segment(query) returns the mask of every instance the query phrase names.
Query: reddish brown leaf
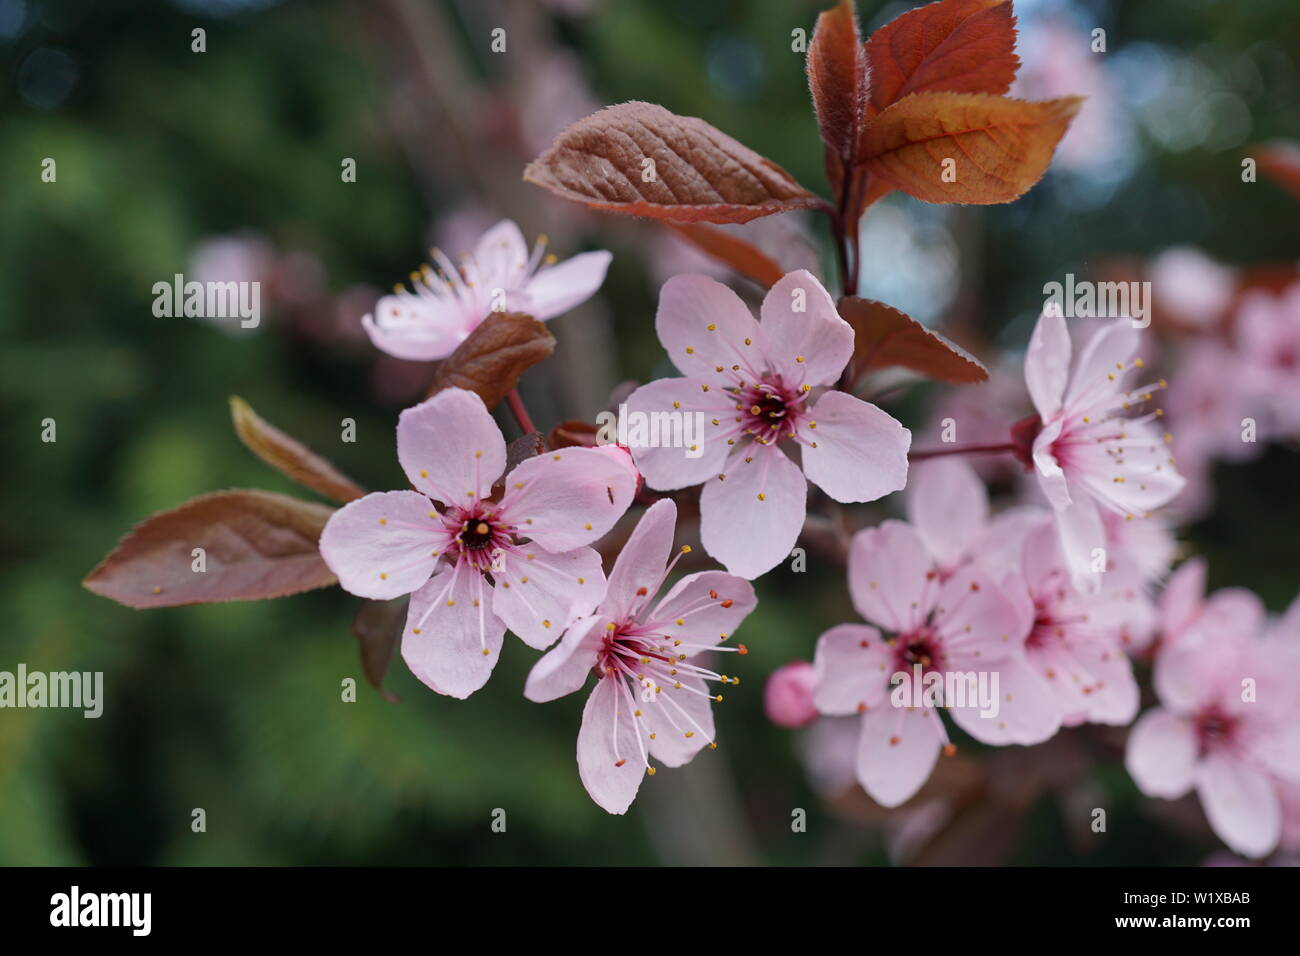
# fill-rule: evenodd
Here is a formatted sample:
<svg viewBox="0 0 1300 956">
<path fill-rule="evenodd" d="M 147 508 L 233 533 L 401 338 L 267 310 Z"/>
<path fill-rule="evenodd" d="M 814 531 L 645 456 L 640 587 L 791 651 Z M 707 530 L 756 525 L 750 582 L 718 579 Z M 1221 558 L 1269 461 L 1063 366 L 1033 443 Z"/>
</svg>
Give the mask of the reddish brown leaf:
<svg viewBox="0 0 1300 956">
<path fill-rule="evenodd" d="M 364 496 L 365 490 L 339 471 L 327 460 L 313 453 L 305 446 L 263 419 L 240 397 L 231 395 L 230 402 L 232 418 L 237 435 L 246 446 L 264 461 L 298 483 L 342 504 Z"/>
<path fill-rule="evenodd" d="M 594 424 L 580 420 L 570 419 L 559 423 L 550 431 L 549 442 L 551 447 L 557 449 L 567 447 L 594 447 L 597 443 L 598 427 Z"/>
<path fill-rule="evenodd" d="M 337 583 L 319 555 L 317 541 L 333 508 L 283 495 L 256 490 L 231 490 L 202 495 L 176 508 L 150 516 L 128 533 L 82 583 L 88 590 L 132 608 L 148 608 L 280 597 Z M 203 548 L 204 571 L 195 570 L 195 548 Z"/>
<path fill-rule="evenodd" d="M 780 167 L 698 118 L 678 116 L 655 104 L 635 101 L 608 107 L 567 127 L 552 146 L 526 168 L 523 178 L 568 199 L 609 212 L 681 222 L 734 223 L 817 204 L 818 200 Z"/>
<path fill-rule="evenodd" d="M 513 440 L 507 444 L 506 468 L 503 474 L 507 474 L 524 461 L 530 458 L 544 453 L 547 449 L 546 441 L 540 432 L 531 432 Z"/>
<path fill-rule="evenodd" d="M 1015 51 L 1015 21 L 1010 0 L 945 0 L 907 11 L 875 32 L 865 45 L 871 72 L 871 116 L 913 92 L 940 91 L 1003 94 L 1009 89 L 1020 64 Z"/>
<path fill-rule="evenodd" d="M 388 702 L 397 702 L 400 698 L 383 688 L 383 682 L 393 656 L 400 643 L 409 605 L 409 595 L 390 600 L 364 600 L 353 621 L 353 633 L 360 643 L 360 654 L 363 672 L 369 682 Z"/>
<path fill-rule="evenodd" d="M 786 274 L 777 263 L 755 245 L 721 230 L 710 226 L 697 223 L 665 223 L 667 227 L 706 254 L 728 266 L 740 275 L 750 279 L 768 289 Z"/>
<path fill-rule="evenodd" d="M 516 385 L 523 372 L 549 356 L 555 348 L 555 340 L 544 324 L 527 315 L 518 313 L 492 312 L 439 366 L 429 390 L 430 396 L 448 387 L 460 387 L 476 392 L 490 411 Z"/>
<path fill-rule="evenodd" d="M 1300 199 L 1300 143 L 1283 140 L 1277 140 L 1260 144 L 1247 150 L 1247 155 L 1256 157 L 1258 169 L 1294 196 Z"/>
<path fill-rule="evenodd" d="M 894 366 L 902 366 L 934 379 L 955 384 L 975 383 L 988 379 L 988 371 L 979 361 L 959 347 L 902 312 L 878 301 L 851 296 L 842 298 L 838 304 L 839 313 L 855 330 L 854 354 L 849 367 L 850 382 L 855 383 L 868 371 Z"/>
<path fill-rule="evenodd" d="M 819 15 L 807 56 L 806 66 L 810 89 L 823 141 L 845 163 L 851 162 L 862 125 L 865 120 L 869 93 L 869 75 L 866 52 L 860 39 L 853 0 L 841 0 L 834 8 Z"/>
<path fill-rule="evenodd" d="M 919 199 L 930 202 L 987 204 L 1011 202 L 1040 180 L 1082 100 L 1076 96 L 1036 103 L 985 94 L 935 92 L 914 93 L 889 107 L 869 124 L 862 141 L 862 158 L 871 174 Z"/>
</svg>

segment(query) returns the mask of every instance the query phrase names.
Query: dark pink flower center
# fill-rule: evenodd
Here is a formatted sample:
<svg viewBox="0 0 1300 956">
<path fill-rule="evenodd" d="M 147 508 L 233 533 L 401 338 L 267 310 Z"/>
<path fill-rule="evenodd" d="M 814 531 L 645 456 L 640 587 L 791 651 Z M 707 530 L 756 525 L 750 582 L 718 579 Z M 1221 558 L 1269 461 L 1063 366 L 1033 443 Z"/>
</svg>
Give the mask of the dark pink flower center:
<svg viewBox="0 0 1300 956">
<path fill-rule="evenodd" d="M 930 628 L 926 627 L 914 632 L 898 635 L 892 642 L 895 660 L 895 670 L 902 670 L 910 673 L 914 665 L 920 664 L 923 673 L 944 670 L 944 659 L 942 642 Z"/>
<path fill-rule="evenodd" d="M 446 556 L 455 565 L 462 557 L 480 572 L 490 571 L 496 555 L 515 544 L 510 529 L 505 528 L 489 506 L 479 503 L 468 508 L 452 507 L 443 514 L 444 526 L 454 535 Z"/>
<path fill-rule="evenodd" d="M 795 429 L 802 420 L 805 410 L 803 389 L 786 386 L 780 377 L 778 376 L 736 390 L 736 409 L 744 426 L 744 430 L 762 444 L 775 444 L 783 439 L 795 437 Z"/>
<path fill-rule="evenodd" d="M 1194 721 L 1195 731 L 1201 755 L 1231 743 L 1237 724 L 1237 718 L 1222 712 L 1218 707 L 1211 707 L 1197 714 Z"/>
</svg>

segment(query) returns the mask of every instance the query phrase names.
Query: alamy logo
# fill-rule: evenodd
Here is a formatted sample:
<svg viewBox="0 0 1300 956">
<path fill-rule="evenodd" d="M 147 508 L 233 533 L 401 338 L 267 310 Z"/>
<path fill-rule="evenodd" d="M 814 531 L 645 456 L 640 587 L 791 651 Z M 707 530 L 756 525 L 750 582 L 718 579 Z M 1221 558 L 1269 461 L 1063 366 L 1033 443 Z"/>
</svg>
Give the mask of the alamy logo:
<svg viewBox="0 0 1300 956">
<path fill-rule="evenodd" d="M 131 927 L 134 936 L 148 936 L 151 930 L 151 893 L 81 893 L 78 886 L 73 885 L 68 893 L 56 893 L 51 898 L 50 925 L 56 927 Z"/>
<path fill-rule="evenodd" d="M 1043 313 L 1070 318 L 1130 318 L 1135 328 L 1147 328 L 1150 324 L 1151 283 L 1147 281 L 1105 282 L 1077 281 L 1072 273 L 1067 273 L 1064 283 L 1052 281 L 1045 284 L 1042 291 L 1046 297 Z"/>
<path fill-rule="evenodd" d="M 616 443 L 627 448 L 675 447 L 684 448 L 685 457 L 695 459 L 703 455 L 703 439 L 706 417 L 703 412 L 689 412 L 678 409 L 652 412 L 628 411 L 626 403 L 619 405 L 618 412 L 601 411 L 595 420 L 598 427 L 596 442 L 601 445 Z"/>
<path fill-rule="evenodd" d="M 153 314 L 157 317 L 188 317 L 214 319 L 240 318 L 241 328 L 256 328 L 260 322 L 260 281 L 185 282 L 183 274 L 176 273 L 172 282 L 158 281 L 151 287 L 154 295 Z"/>
<path fill-rule="evenodd" d="M 28 671 L 25 663 L 20 663 L 16 673 L 0 670 L 0 708 L 70 708 L 83 709 L 86 719 L 100 718 L 103 708 L 103 672 L 54 672 Z"/>
<path fill-rule="evenodd" d="M 897 670 L 890 678 L 891 687 L 890 702 L 894 707 L 951 707 L 962 708 L 978 706 L 981 718 L 995 718 L 999 712 L 999 672 L 923 671 L 922 665 L 918 662 L 912 666 L 912 673 Z"/>
</svg>

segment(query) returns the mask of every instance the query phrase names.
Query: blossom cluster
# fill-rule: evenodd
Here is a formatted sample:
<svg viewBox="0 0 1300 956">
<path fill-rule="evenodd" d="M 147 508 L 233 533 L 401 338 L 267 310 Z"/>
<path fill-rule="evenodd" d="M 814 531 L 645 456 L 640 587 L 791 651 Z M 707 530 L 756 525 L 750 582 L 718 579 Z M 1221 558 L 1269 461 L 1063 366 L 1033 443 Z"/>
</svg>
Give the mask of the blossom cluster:
<svg viewBox="0 0 1300 956">
<path fill-rule="evenodd" d="M 765 693 L 770 716 L 787 727 L 854 714 L 859 721 L 853 776 L 877 803 L 894 808 L 914 797 L 961 734 L 987 746 L 1034 745 L 1082 724 L 1130 727 L 1126 767 L 1145 794 L 1171 799 L 1196 789 L 1215 830 L 1237 852 L 1259 857 L 1279 845 L 1300 791 L 1299 609 L 1273 622 L 1250 592 L 1230 590 L 1204 597 L 1205 563 L 1192 558 L 1169 577 L 1176 548 L 1165 512 L 1184 486 L 1154 396 L 1168 384 L 1148 375 L 1135 325 L 1124 318 L 1092 325 L 1078 343 L 1060 314 L 1044 313 L 1027 345 L 1023 385 L 1034 412 L 1008 428 L 1006 449 L 1028 477 L 1012 505 L 993 511 L 987 487 L 972 465 L 939 449 L 908 465 L 912 434 L 888 413 L 843 388 L 856 334 L 816 276 L 799 269 L 769 288 L 757 318 L 727 285 L 702 275 L 675 275 L 660 290 L 655 330 L 679 376 L 650 381 L 626 397 L 631 415 L 692 414 L 706 423 L 690 446 L 601 444 L 544 451 L 507 469 L 506 439 L 475 392 L 449 387 L 400 415 L 397 454 L 413 490 L 368 494 L 333 514 L 321 538 L 321 553 L 345 589 L 367 598 L 411 597 L 401 647 L 408 666 L 430 689 L 463 699 L 489 680 L 507 629 L 542 651 L 523 692 L 537 703 L 576 693 L 592 682 L 578 737 L 578 772 L 591 797 L 608 812 L 624 813 L 656 763 L 678 767 L 717 742 L 712 707 L 738 679 L 719 668 L 720 652 L 747 652 L 734 636 L 757 603 L 752 583 L 789 557 L 805 524 L 811 489 L 840 504 L 871 502 L 901 491 L 900 514 L 853 533 L 847 556 L 847 590 L 862 621 L 838 624 L 817 637 L 811 663 L 795 662 L 773 673 Z M 366 321 L 375 344 L 401 355 L 464 339 L 491 311 L 479 280 L 495 274 L 509 294 L 564 307 L 588 297 L 603 274 L 608 255 L 588 253 L 584 266 L 556 265 L 549 285 L 511 223 L 496 226 L 465 262 L 422 277 L 416 293 L 391 300 L 395 318 Z M 679 495 L 698 485 L 700 545 L 722 568 L 669 579 L 689 543 L 674 549 Z M 644 510 L 607 569 L 595 545 L 635 506 Z M 1137 672 L 1153 661 L 1158 705 L 1145 710 Z"/>
</svg>

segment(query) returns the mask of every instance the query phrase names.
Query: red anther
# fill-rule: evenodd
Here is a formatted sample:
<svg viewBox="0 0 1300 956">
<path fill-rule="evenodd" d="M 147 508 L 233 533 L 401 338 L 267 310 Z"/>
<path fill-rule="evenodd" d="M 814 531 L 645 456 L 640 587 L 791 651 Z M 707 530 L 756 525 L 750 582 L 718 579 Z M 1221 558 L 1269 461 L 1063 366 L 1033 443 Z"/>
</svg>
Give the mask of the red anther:
<svg viewBox="0 0 1300 956">
<path fill-rule="evenodd" d="M 643 586 L 637 589 L 636 594 L 638 596 L 646 596 L 647 592 L 647 588 Z"/>
<path fill-rule="evenodd" d="M 615 762 L 615 767 L 621 767 L 626 763 L 626 759 L 622 759 Z"/>
<path fill-rule="evenodd" d="M 718 593 L 714 590 L 710 590 L 709 594 L 711 599 L 716 600 L 718 597 Z"/>
<path fill-rule="evenodd" d="M 944 746 L 943 751 L 944 756 L 949 757 L 955 756 L 957 752 L 957 747 L 953 744 L 950 743 Z"/>
<path fill-rule="evenodd" d="M 746 646 L 744 644 L 740 644 L 737 648 L 737 653 L 742 656 L 747 655 L 748 651 Z"/>
<path fill-rule="evenodd" d="M 734 602 L 732 599 L 727 599 L 722 601 L 720 606 L 723 608 L 729 608 L 733 606 Z"/>
</svg>

